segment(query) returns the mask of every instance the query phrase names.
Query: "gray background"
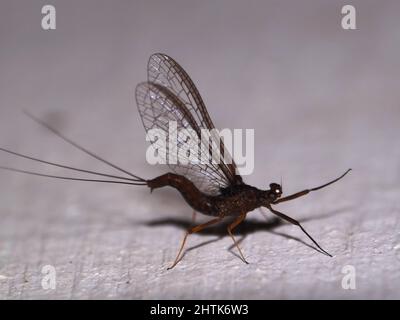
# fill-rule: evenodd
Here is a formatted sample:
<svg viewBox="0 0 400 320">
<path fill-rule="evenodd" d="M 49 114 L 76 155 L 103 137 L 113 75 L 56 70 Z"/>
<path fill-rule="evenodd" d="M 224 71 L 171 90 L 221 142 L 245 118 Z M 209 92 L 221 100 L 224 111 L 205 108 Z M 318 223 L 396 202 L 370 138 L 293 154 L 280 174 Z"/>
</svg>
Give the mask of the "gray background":
<svg viewBox="0 0 400 320">
<path fill-rule="evenodd" d="M 400 298 L 399 182 L 400 178 L 399 115 L 400 1 L 350 1 L 357 9 L 357 31 L 345 31 L 340 26 L 342 1 L 19 1 L 3 0 L 0 4 L 0 145 L 28 154 L 85 168 L 114 172 L 66 144 L 39 127 L 20 112 L 27 109 L 99 154 L 142 176 L 150 178 L 166 170 L 146 165 L 144 133 L 134 101 L 134 86 L 146 78 L 146 62 L 151 53 L 161 51 L 173 56 L 190 74 L 202 94 L 215 123 L 221 128 L 254 128 L 256 135 L 255 171 L 245 182 L 264 188 L 283 177 L 286 194 L 325 182 L 351 167 L 355 170 L 340 183 L 304 198 L 279 206 L 280 210 L 303 221 L 305 227 L 335 258 L 328 258 L 309 247 L 310 241 L 294 226 L 267 221 L 257 212 L 251 213 L 246 223 L 237 232 L 243 239 L 241 246 L 250 264 L 246 266 L 237 258 L 223 227 L 190 237 L 184 260 L 172 271 L 165 270 L 174 258 L 185 228 L 190 223 L 191 211 L 174 190 L 160 190 L 151 195 L 146 188 L 57 181 L 0 172 L 0 299 L 145 298 L 256 298 Z M 50 3 L 57 8 L 57 31 L 41 30 L 41 6 Z M 60 174 L 64 172 L 0 154 L 0 164 Z M 53 264 L 57 272 L 57 290 L 43 290 L 41 268 Z M 342 290 L 342 267 L 355 266 L 357 290 Z"/>
</svg>

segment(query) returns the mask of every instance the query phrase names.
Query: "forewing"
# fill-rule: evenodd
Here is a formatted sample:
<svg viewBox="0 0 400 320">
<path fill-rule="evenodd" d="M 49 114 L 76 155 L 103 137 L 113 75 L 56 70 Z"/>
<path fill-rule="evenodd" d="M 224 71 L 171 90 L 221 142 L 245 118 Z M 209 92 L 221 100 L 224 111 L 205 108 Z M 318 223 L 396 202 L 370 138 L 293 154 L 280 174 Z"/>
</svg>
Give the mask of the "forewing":
<svg viewBox="0 0 400 320">
<path fill-rule="evenodd" d="M 200 129 L 197 125 L 196 121 L 193 116 L 184 103 L 167 88 L 155 83 L 146 82 L 138 85 L 136 89 L 136 97 L 138 109 L 142 119 L 146 132 L 152 129 L 161 129 L 167 137 L 177 135 L 177 147 L 179 151 L 184 144 L 193 144 L 193 150 L 199 139 Z M 176 164 L 167 163 L 168 165 L 175 173 L 183 175 L 189 179 L 203 192 L 214 195 L 219 193 L 221 188 L 227 188 L 231 183 L 219 165 L 210 161 L 206 163 L 193 163 L 192 159 L 186 154 L 181 153 L 178 158 L 183 160 L 186 156 L 187 164 L 180 163 Z M 169 150 L 169 144 L 161 143 L 161 141 L 153 141 L 152 146 L 159 150 L 158 152 L 169 155 L 171 150 Z M 189 136 L 185 139 L 177 134 L 184 129 L 188 129 Z M 170 125 L 171 120 L 176 123 L 176 131 L 171 132 Z"/>
<path fill-rule="evenodd" d="M 199 128 L 203 128 L 211 130 L 215 128 L 199 92 L 191 79 L 184 69 L 172 58 L 162 53 L 156 53 L 149 58 L 148 67 L 148 82 L 155 83 L 167 88 L 186 106 L 187 110 L 191 113 Z M 237 169 L 233 160 L 228 163 L 224 163 L 224 153 L 225 155 L 225 159 L 233 159 L 226 149 L 222 141 L 219 141 L 221 158 L 219 161 L 221 169 L 230 182 L 234 184 L 237 178 Z"/>
</svg>

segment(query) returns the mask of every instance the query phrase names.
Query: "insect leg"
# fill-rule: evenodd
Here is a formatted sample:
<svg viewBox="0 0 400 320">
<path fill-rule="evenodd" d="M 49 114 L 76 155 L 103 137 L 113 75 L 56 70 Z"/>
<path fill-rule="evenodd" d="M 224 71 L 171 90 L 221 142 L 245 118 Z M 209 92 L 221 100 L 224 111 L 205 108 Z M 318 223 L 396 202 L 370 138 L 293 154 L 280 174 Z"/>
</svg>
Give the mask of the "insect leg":
<svg viewBox="0 0 400 320">
<path fill-rule="evenodd" d="M 218 217 L 207 222 L 191 228 L 186 232 L 184 237 L 177 255 L 175 260 L 173 264 L 167 269 L 169 270 L 175 267 L 180 260 L 182 252 L 188 236 L 191 234 L 198 232 L 209 226 L 213 225 L 213 224 L 217 223 L 223 219 L 223 217 Z"/>
<path fill-rule="evenodd" d="M 290 223 L 295 225 L 299 227 L 309 238 L 323 253 L 331 257 L 333 256 L 330 254 L 321 247 L 311 236 L 302 226 L 298 221 L 278 211 L 273 209 L 271 206 L 267 206 L 270 211 L 279 217 L 289 222 Z"/>
<path fill-rule="evenodd" d="M 228 226 L 227 230 L 232 239 L 240 254 L 242 260 L 247 264 L 249 264 L 248 263 L 244 257 L 244 256 L 240 248 L 240 247 L 232 233 L 232 230 L 240 224 L 246 217 L 246 213 L 242 214 L 233 222 L 233 223 Z"/>
<path fill-rule="evenodd" d="M 195 223 L 196 219 L 197 212 L 194 210 L 193 209 L 192 218 L 192 225 Z"/>
<path fill-rule="evenodd" d="M 318 190 L 328 186 L 338 181 L 343 178 L 346 174 L 350 172 L 353 169 L 348 169 L 346 172 L 339 177 L 321 186 L 310 189 L 306 189 L 304 190 L 288 196 L 278 199 L 277 200 L 273 202 L 273 204 L 277 204 L 283 202 L 291 200 L 307 195 L 309 192 Z"/>
</svg>

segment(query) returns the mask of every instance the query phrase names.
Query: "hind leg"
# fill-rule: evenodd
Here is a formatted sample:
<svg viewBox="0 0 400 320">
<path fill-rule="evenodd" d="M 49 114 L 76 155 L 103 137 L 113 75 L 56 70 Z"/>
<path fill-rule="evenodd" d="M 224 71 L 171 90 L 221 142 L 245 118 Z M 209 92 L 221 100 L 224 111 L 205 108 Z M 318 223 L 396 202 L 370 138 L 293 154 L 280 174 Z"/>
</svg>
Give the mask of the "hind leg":
<svg viewBox="0 0 400 320">
<path fill-rule="evenodd" d="M 177 265 L 180 260 L 181 256 L 181 254 L 185 245 L 187 238 L 189 235 L 200 231 L 207 227 L 217 223 L 221 221 L 224 218 L 222 217 L 218 217 L 207 222 L 191 228 L 185 233 L 184 239 L 183 239 L 179 250 L 175 260 L 174 263 L 167 269 L 169 270 L 173 268 Z"/>
</svg>

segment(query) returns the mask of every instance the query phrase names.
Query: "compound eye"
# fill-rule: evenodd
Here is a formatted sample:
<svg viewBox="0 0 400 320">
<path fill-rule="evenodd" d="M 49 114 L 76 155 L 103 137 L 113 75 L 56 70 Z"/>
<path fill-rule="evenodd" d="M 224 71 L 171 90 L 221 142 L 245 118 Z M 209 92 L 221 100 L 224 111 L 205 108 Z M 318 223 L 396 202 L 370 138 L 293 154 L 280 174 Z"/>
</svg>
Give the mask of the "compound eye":
<svg viewBox="0 0 400 320">
<path fill-rule="evenodd" d="M 280 185 L 275 183 L 271 183 L 270 186 L 270 190 L 277 195 L 278 195 L 282 194 L 282 190 Z"/>
</svg>

